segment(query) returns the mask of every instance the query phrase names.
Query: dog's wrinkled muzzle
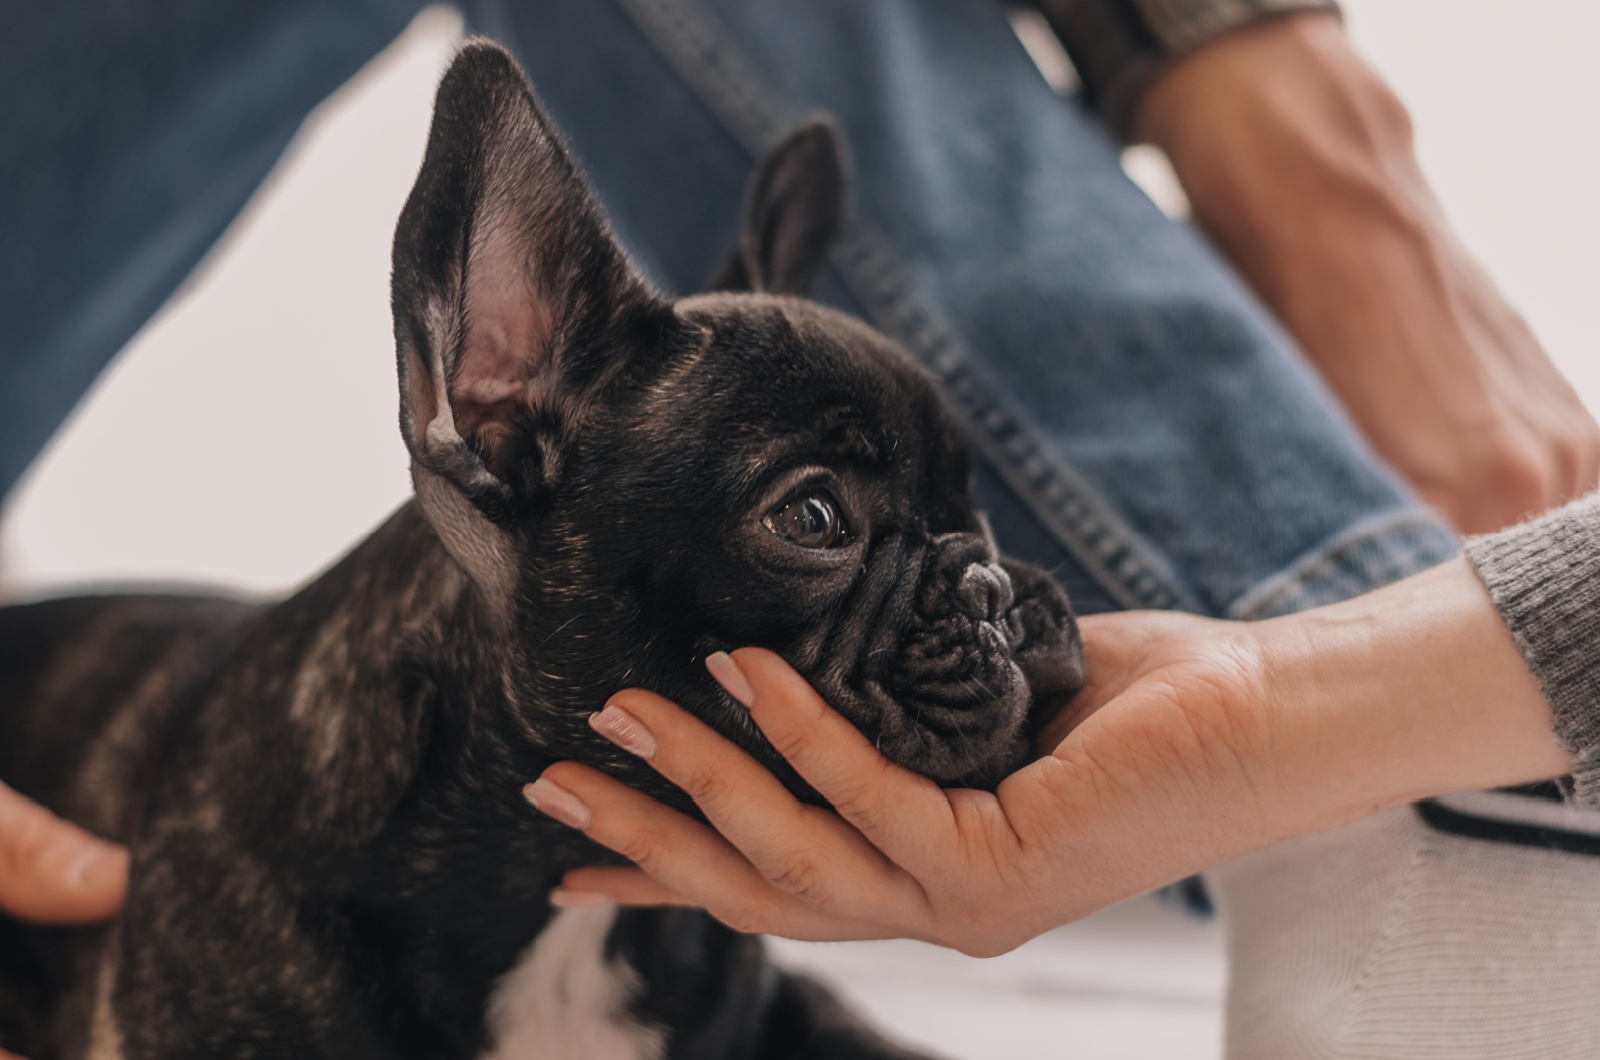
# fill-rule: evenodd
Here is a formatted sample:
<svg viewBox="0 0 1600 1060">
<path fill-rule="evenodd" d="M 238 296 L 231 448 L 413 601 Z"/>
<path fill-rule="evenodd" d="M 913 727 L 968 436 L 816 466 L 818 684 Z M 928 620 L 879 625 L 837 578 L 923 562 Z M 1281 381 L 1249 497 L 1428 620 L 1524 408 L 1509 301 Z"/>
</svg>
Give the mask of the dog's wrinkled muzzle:
<svg viewBox="0 0 1600 1060">
<path fill-rule="evenodd" d="M 985 534 L 944 534 L 928 543 L 920 570 L 895 590 L 910 595 L 909 607 L 885 609 L 902 617 L 897 627 L 874 630 L 864 692 L 879 747 L 892 758 L 943 783 L 988 786 L 1026 760 L 1033 711 L 1045 695 L 1053 706 L 1065 701 L 1082 683 L 1081 649 L 1065 595 L 1042 570 L 999 560 Z"/>
</svg>

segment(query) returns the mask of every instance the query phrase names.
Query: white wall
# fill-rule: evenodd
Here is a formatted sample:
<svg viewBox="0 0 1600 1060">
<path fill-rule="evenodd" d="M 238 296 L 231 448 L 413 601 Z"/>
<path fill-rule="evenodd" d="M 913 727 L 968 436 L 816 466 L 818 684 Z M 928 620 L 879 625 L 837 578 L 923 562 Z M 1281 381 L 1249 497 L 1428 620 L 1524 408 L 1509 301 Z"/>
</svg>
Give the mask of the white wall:
<svg viewBox="0 0 1600 1060">
<path fill-rule="evenodd" d="M 64 582 L 146 579 L 202 581 L 257 591 L 278 591 L 302 580 L 348 548 L 408 496 L 409 484 L 396 418 L 397 398 L 388 297 L 389 253 L 393 227 L 422 157 L 434 87 L 461 31 L 458 17 L 442 9 L 426 13 L 358 79 L 345 87 L 313 116 L 270 180 L 190 282 L 124 350 L 14 494 L 0 529 L 0 552 L 13 593 Z"/>
</svg>

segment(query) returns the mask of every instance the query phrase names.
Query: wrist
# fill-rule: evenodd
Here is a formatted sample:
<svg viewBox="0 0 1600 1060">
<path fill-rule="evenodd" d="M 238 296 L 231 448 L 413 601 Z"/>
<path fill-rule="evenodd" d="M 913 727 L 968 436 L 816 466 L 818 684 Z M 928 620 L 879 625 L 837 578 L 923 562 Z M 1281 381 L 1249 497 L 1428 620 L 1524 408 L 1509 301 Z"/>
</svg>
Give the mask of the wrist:
<svg viewBox="0 0 1600 1060">
<path fill-rule="evenodd" d="M 1553 778 L 1571 767 L 1554 733 L 1551 710 L 1482 585 L 1465 560 L 1457 560 L 1355 600 L 1264 623 L 1259 627 L 1281 750 L 1280 773 L 1293 832 L 1333 826 L 1392 805 L 1456 791 L 1490 788 Z"/>
<path fill-rule="evenodd" d="M 1227 35 L 1175 64 L 1143 94 L 1135 117 L 1138 134 L 1166 151 L 1190 199 L 1196 219 L 1271 306 L 1293 327 L 1284 303 L 1292 298 L 1300 265 L 1310 259 L 1322 270 L 1330 245 L 1364 245 L 1347 234 L 1354 230 L 1386 232 L 1392 240 L 1422 248 L 1437 230 L 1437 208 L 1416 163 L 1409 115 L 1395 94 L 1352 48 L 1337 17 L 1317 12 L 1277 19 Z"/>
</svg>

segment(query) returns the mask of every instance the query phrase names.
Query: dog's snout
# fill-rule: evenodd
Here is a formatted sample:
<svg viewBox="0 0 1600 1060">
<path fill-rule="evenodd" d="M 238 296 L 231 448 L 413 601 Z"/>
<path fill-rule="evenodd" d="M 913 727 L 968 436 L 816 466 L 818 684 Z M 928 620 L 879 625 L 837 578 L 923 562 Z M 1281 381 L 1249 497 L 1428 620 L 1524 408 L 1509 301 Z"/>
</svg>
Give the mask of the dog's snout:
<svg viewBox="0 0 1600 1060">
<path fill-rule="evenodd" d="M 1014 601 L 1014 591 L 1009 575 L 996 563 L 976 562 L 968 565 L 962 575 L 957 588 L 957 598 L 963 611 L 979 621 L 999 622 L 1011 608 Z"/>
</svg>

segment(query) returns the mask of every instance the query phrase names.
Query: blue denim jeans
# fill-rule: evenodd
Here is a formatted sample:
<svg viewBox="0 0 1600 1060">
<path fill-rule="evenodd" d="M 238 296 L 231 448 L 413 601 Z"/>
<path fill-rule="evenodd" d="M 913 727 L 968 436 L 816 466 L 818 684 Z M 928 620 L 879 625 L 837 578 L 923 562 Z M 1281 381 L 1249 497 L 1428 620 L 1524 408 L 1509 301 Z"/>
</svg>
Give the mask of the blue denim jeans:
<svg viewBox="0 0 1600 1060">
<path fill-rule="evenodd" d="M 1430 566 L 1454 553 L 1454 539 L 1373 456 L 1288 339 L 1194 230 L 1164 218 L 1119 170 L 1117 149 L 1080 105 L 1052 94 L 989 0 L 466 0 L 469 24 L 513 47 L 575 149 L 635 262 L 665 290 L 694 292 L 733 247 L 741 190 L 756 157 L 801 116 L 826 108 L 847 128 L 856 158 L 855 209 L 818 295 L 901 339 L 940 381 L 979 453 L 976 488 L 1005 550 L 1054 570 L 1083 611 L 1149 606 L 1252 619 L 1338 599 Z M 270 4 L 24 0 L 0 10 L 0 491 L 10 485 L 107 362 L 182 281 L 252 193 L 311 108 L 394 37 L 421 6 L 416 0 L 283 0 Z"/>
</svg>

